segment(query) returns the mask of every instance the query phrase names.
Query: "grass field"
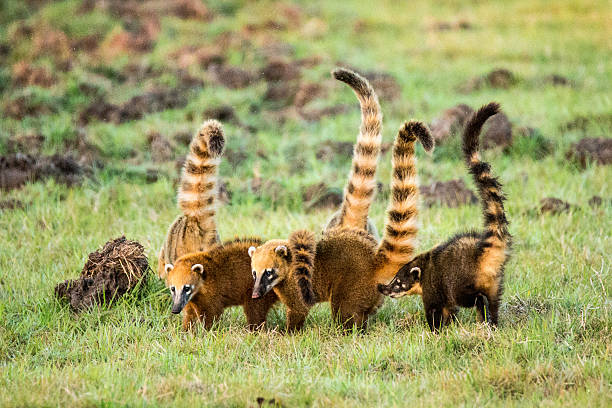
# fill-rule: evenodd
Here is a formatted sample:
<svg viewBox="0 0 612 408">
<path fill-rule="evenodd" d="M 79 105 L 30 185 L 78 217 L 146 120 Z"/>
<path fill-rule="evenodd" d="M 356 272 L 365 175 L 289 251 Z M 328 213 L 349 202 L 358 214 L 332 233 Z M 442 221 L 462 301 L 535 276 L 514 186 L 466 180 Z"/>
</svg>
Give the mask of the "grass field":
<svg viewBox="0 0 612 408">
<path fill-rule="evenodd" d="M 81 186 L 69 187 L 49 179 L 0 193 L 1 200 L 18 200 L 24 208 L 0 209 L 0 406 L 258 406 L 259 397 L 283 406 L 612 406 L 612 243 L 611 166 L 589 164 L 584 170 L 565 158 L 570 145 L 584 137 L 609 137 L 612 133 L 612 12 L 608 1 L 507 1 L 327 2 L 272 3 L 235 0 L 208 3 L 214 15 L 210 22 L 162 15 L 152 46 L 143 53 L 72 52 L 68 70 L 58 53 L 37 49 L 36 31 L 40 26 L 63 31 L 70 40 L 97 34 L 103 50 L 126 22 L 100 6 L 79 11 L 81 1 L 29 2 L 10 0 L 0 6 L 0 43 L 7 51 L 0 59 L 0 155 L 10 154 L 15 135 L 34 132 L 43 136 L 35 154 L 63 153 L 80 137 L 95 147 L 100 163 Z M 341 189 L 349 172 L 350 156 L 317 160 L 317 146 L 326 141 L 354 142 L 359 122 L 358 104 L 349 89 L 330 80 L 329 71 L 340 62 L 364 71 L 377 70 L 390 73 L 400 85 L 401 97 L 383 101 L 385 142 L 391 142 L 402 121 L 412 118 L 430 121 L 444 109 L 463 102 L 475 107 L 493 100 L 499 101 L 515 127 L 531 126 L 554 147 L 549 155 L 539 155 L 537 141 L 521 138 L 507 151 L 496 149 L 483 153 L 504 184 L 515 252 L 506 269 L 506 283 L 498 330 L 476 323 L 475 311 L 463 310 L 457 323 L 435 336 L 428 331 L 419 297 L 388 301 L 372 320 L 367 333 L 343 335 L 331 321 L 328 306 L 315 306 L 300 334 L 284 335 L 285 317 L 282 305 L 270 312 L 266 331 L 249 334 L 241 308 L 228 309 L 214 330 L 183 334 L 178 317 L 170 314 L 170 294 L 153 274 L 139 294 L 125 296 L 112 307 L 100 307 L 77 314 L 53 296 L 54 285 L 78 274 L 89 252 L 122 234 L 145 245 L 153 270 L 167 227 L 177 215 L 174 160 L 188 151 L 177 143 L 171 156 L 154 162 L 146 136 L 155 130 L 165 136 L 198 129 L 204 110 L 224 104 L 232 106 L 241 123 L 224 123 L 228 150 L 239 158 L 222 162 L 220 174 L 232 193 L 231 201 L 220 208 L 218 221 L 221 238 L 242 236 L 283 237 L 298 227 L 320 231 L 333 209 L 306 211 L 302 190 L 323 180 L 330 189 Z M 264 65 L 260 49 L 271 39 L 293 50 L 292 59 L 319 57 L 319 64 L 301 71 L 306 80 L 323 82 L 328 94 L 314 103 L 316 107 L 344 103 L 352 107 L 345 113 L 312 122 L 291 116 L 280 121 L 274 103 L 264 100 L 265 82 L 234 90 L 208 81 L 187 91 L 187 104 L 119 124 L 94 121 L 81 128 L 77 115 L 100 94 L 116 105 L 155 86 L 178 87 L 174 53 L 185 45 L 213 45 L 225 33 L 244 33 L 245 24 L 261 25 L 272 20 L 287 24 L 284 29 L 248 32 L 249 47 L 231 42 L 225 51 L 228 63 L 252 71 Z M 450 208 L 436 206 L 421 209 L 420 248 L 424 250 L 464 228 L 480 226 L 481 214 L 476 204 Z M 461 178 L 474 188 L 460 159 L 459 146 L 451 143 L 426 156 L 419 147 L 420 183 Z M 465 81 L 500 67 L 513 71 L 519 82 L 507 89 L 487 87 L 466 94 L 457 90 Z M 15 85 L 12 66 L 22 60 L 46 69 L 56 78 L 51 86 Z M 49 106 L 40 115 L 8 116 L 8 104 L 22 96 Z M 539 200 L 552 195 L 574 204 L 569 213 L 539 215 Z M 116 79 L 133 62 L 162 73 L 136 81 Z M 370 212 L 380 230 L 383 226 L 387 195 L 382 193 Z M 382 155 L 377 178 L 387 186 L 390 174 L 390 153 Z M 556 73 L 569 79 L 571 86 L 555 86 L 541 79 Z M 268 187 L 256 192 L 251 183 L 257 170 Z M 604 205 L 594 208 L 587 203 L 594 194 L 604 198 Z M 201 66 L 189 66 L 191 76 L 207 78 Z M 145 182 L 147 169 L 160 171 L 156 182 Z M 94 95 L 82 92 L 83 84 L 94 85 Z M 450 30 L 435 29 L 439 22 L 450 22 Z M 582 117 L 582 127 L 563 125 Z M 470 29 L 455 28 L 459 21 L 469 21 Z M 36 147 L 25 144 L 20 150 L 32 154 Z"/>
</svg>

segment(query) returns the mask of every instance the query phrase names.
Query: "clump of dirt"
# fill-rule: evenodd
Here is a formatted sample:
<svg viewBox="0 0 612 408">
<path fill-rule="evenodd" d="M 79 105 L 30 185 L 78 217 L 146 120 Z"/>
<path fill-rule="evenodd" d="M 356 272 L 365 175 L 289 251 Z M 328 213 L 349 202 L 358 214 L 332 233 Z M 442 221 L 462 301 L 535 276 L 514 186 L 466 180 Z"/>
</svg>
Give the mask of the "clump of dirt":
<svg viewBox="0 0 612 408">
<path fill-rule="evenodd" d="M 169 10 L 170 13 L 182 19 L 194 19 L 208 21 L 212 19 L 214 15 L 204 4 L 201 0 L 176 0 L 169 2 L 162 2 L 162 4 L 168 4 Z"/>
<path fill-rule="evenodd" d="M 503 68 L 496 69 L 483 76 L 472 78 L 464 84 L 459 87 L 460 92 L 469 93 L 486 87 L 507 89 L 514 85 L 518 82 L 518 78 L 510 70 Z"/>
<path fill-rule="evenodd" d="M 232 191 L 229 189 L 228 184 L 224 181 L 219 179 L 218 184 L 218 198 L 219 202 L 223 204 L 227 204 L 231 202 L 232 195 Z"/>
<path fill-rule="evenodd" d="M 107 242 L 102 249 L 89 254 L 88 259 L 83 268 L 80 277 L 75 280 L 68 280 L 58 284 L 55 288 L 55 296 L 62 300 L 68 300 L 72 309 L 76 311 L 80 311 L 97 304 L 110 304 L 135 288 L 146 279 L 149 267 L 147 258 L 144 252 L 144 247 L 138 242 L 128 240 L 124 236 Z"/>
<path fill-rule="evenodd" d="M 320 121 L 323 117 L 332 116 L 336 116 L 343 113 L 347 112 L 351 107 L 347 105 L 343 104 L 340 104 L 327 107 L 304 110 L 303 109 L 299 111 L 300 116 L 304 119 L 308 121 Z"/>
<path fill-rule="evenodd" d="M 282 106 L 286 106 L 292 103 L 299 89 L 298 83 L 294 82 L 269 82 L 264 98 L 265 101 L 281 103 Z"/>
<path fill-rule="evenodd" d="M 101 58 L 105 60 L 111 60 L 121 55 L 147 52 L 152 50 L 161 28 L 160 21 L 156 18 L 148 18 L 141 20 L 135 20 L 133 25 L 126 29 L 115 30 L 98 46 L 98 53 Z"/>
<path fill-rule="evenodd" d="M 70 156 L 65 156 L 57 155 L 36 157 L 20 153 L 0 156 L 0 189 L 10 190 L 19 188 L 28 182 L 43 180 L 52 176 L 58 182 L 71 186 L 81 182 L 84 174 L 84 169 Z"/>
<path fill-rule="evenodd" d="M 290 63 L 280 59 L 273 59 L 262 69 L 261 74 L 265 80 L 271 82 L 286 81 L 290 81 L 295 80 L 300 78 L 301 74 L 299 65 L 294 63 Z"/>
<path fill-rule="evenodd" d="M 172 139 L 180 145 L 184 146 L 188 146 L 191 142 L 192 138 L 192 133 L 189 131 L 179 131 L 173 135 Z"/>
<path fill-rule="evenodd" d="M 467 120 L 474 111 L 472 108 L 465 104 L 460 104 L 443 111 L 441 115 L 433 120 L 430 126 L 431 131 L 437 145 L 439 145 L 458 134 L 462 131 Z"/>
<path fill-rule="evenodd" d="M 16 119 L 21 120 L 25 117 L 30 116 L 37 116 L 49 114 L 56 112 L 57 108 L 50 104 L 33 97 L 28 93 L 16 97 L 10 100 L 5 103 L 3 109 L 6 116 Z"/>
<path fill-rule="evenodd" d="M 612 113 L 604 113 L 606 114 L 583 115 L 579 115 L 570 121 L 561 126 L 561 130 L 579 130 L 583 132 L 587 131 L 590 125 L 594 124 L 599 127 L 605 130 L 612 130 Z"/>
<path fill-rule="evenodd" d="M 482 145 L 484 149 L 500 147 L 503 149 L 510 147 L 512 144 L 512 125 L 505 113 L 501 112 L 494 115 L 487 120 L 482 138 Z"/>
<path fill-rule="evenodd" d="M 95 101 L 79 114 L 78 121 L 80 125 L 86 125 L 93 120 L 99 120 L 118 124 L 142 118 L 144 114 L 162 111 L 169 109 L 181 108 L 187 105 L 187 99 L 182 90 L 178 89 L 165 90 L 163 89 L 158 89 L 143 94 L 135 96 L 123 104 L 117 105 L 109 103 L 102 99 Z"/>
<path fill-rule="evenodd" d="M 444 182 L 435 182 L 429 185 L 420 186 L 420 193 L 426 206 L 430 207 L 437 204 L 453 208 L 458 207 L 462 205 L 475 204 L 478 202 L 477 196 L 471 191 L 461 179 L 456 179 Z"/>
<path fill-rule="evenodd" d="M 174 148 L 168 139 L 158 132 L 152 130 L 147 136 L 147 142 L 148 142 L 152 160 L 156 163 L 161 163 L 169 161 L 174 158 Z"/>
<path fill-rule="evenodd" d="M 200 47 L 190 46 L 185 46 L 171 54 L 172 59 L 176 61 L 178 68 L 185 69 L 193 65 L 197 65 L 204 69 L 206 69 L 213 65 L 220 65 L 224 64 L 226 59 L 219 47 L 215 46 Z"/>
<path fill-rule="evenodd" d="M 27 86 L 34 85 L 44 87 L 51 87 L 56 81 L 55 76 L 47 69 L 43 67 L 35 67 L 25 61 L 20 61 L 12 66 L 12 83 L 18 86 Z"/>
<path fill-rule="evenodd" d="M 322 182 L 306 187 L 303 191 L 302 196 L 303 200 L 306 204 L 306 209 L 311 210 L 329 208 L 337 208 L 342 204 L 343 195 L 341 191 L 337 189 L 331 188 Z"/>
<path fill-rule="evenodd" d="M 545 76 L 542 80 L 543 83 L 550 84 L 554 86 L 573 86 L 574 84 L 571 80 L 564 76 L 557 74 L 550 74 L 552 75 Z"/>
<path fill-rule="evenodd" d="M 20 153 L 39 154 L 44 143 L 45 139 L 44 135 L 38 132 L 30 130 L 25 132 L 15 134 L 7 140 L 6 148 L 9 153 Z"/>
<path fill-rule="evenodd" d="M 219 105 L 221 106 L 214 107 L 207 109 L 203 112 L 203 117 L 205 120 L 210 119 L 215 119 L 220 121 L 224 123 L 229 123 L 240 124 L 240 122 L 233 107 L 229 105 Z"/>
<path fill-rule="evenodd" d="M 226 65 L 212 65 L 210 69 L 216 81 L 220 84 L 231 89 L 237 89 L 246 87 L 252 85 L 257 80 L 257 76 L 251 72 L 238 67 Z"/>
<path fill-rule="evenodd" d="M 343 158 L 352 157 L 353 153 L 353 143 L 349 142 L 335 141 L 327 140 L 320 144 L 318 149 L 316 153 L 316 159 L 329 162 L 339 158 Z"/>
<path fill-rule="evenodd" d="M 319 97 L 325 95 L 325 88 L 321 84 L 315 83 L 301 83 L 295 95 L 293 104 L 296 108 L 300 109 Z"/>
<path fill-rule="evenodd" d="M 547 197 L 540 200 L 540 213 L 543 214 L 549 213 L 554 215 L 563 213 L 569 211 L 573 206 L 567 202 L 557 198 L 553 197 Z"/>
<path fill-rule="evenodd" d="M 595 195 L 591 197 L 588 202 L 589 206 L 593 208 L 602 206 L 602 205 L 604 201 L 602 197 L 597 195 Z"/>
<path fill-rule="evenodd" d="M 5 200 L 0 200 L 0 210 L 6 210 L 23 209 L 25 208 L 25 204 L 21 201 L 16 199 L 7 199 Z"/>
<path fill-rule="evenodd" d="M 91 34 L 82 37 L 71 40 L 71 48 L 76 51 L 81 52 L 94 52 L 98 47 L 102 39 L 99 34 Z"/>
<path fill-rule="evenodd" d="M 39 56 L 48 56 L 52 58 L 60 69 L 69 69 L 73 55 L 69 40 L 67 36 L 63 31 L 52 28 L 48 26 L 42 25 L 33 30 L 33 43 L 34 55 Z"/>
<path fill-rule="evenodd" d="M 438 21 L 433 23 L 429 25 L 429 29 L 433 31 L 468 30 L 473 28 L 473 25 L 469 21 L 462 19 L 454 21 Z"/>
<path fill-rule="evenodd" d="M 226 148 L 224 155 L 225 159 L 229 162 L 233 169 L 237 168 L 240 165 L 247 159 L 249 155 L 245 148 L 241 146 L 237 148 Z"/>
<path fill-rule="evenodd" d="M 612 163 L 612 138 L 601 138 L 585 138 L 576 143 L 572 144 L 566 155 L 568 159 L 579 163 L 582 168 L 586 168 L 589 162 L 602 165 L 607 165 Z"/>
<path fill-rule="evenodd" d="M 386 101 L 393 101 L 397 99 L 401 96 L 401 88 L 395 77 L 389 73 L 376 71 L 365 72 L 364 74 L 374 89 L 381 100 Z"/>
</svg>

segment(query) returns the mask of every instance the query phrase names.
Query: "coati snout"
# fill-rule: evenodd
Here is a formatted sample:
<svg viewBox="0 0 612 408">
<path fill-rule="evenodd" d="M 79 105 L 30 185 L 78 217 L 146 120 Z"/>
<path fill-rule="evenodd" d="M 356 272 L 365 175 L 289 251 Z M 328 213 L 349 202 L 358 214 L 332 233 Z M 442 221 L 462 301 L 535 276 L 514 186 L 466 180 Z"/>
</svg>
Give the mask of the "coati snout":
<svg viewBox="0 0 612 408">
<path fill-rule="evenodd" d="M 176 271 L 174 265 L 168 264 L 165 267 L 166 274 L 168 275 L 167 283 L 172 297 L 172 313 L 177 314 L 181 313 L 187 303 L 190 301 L 197 291 L 199 286 L 197 286 L 195 280 L 204 278 L 203 265 L 199 264 L 192 265 L 188 274 L 181 273 L 180 268 L 176 269 Z"/>
<path fill-rule="evenodd" d="M 421 274 L 421 270 L 418 266 L 414 266 L 410 263 L 403 266 L 388 285 L 380 284 L 378 286 L 378 291 L 384 295 L 394 298 L 399 298 L 407 295 L 420 294 L 422 293 L 420 280 Z"/>
<path fill-rule="evenodd" d="M 248 253 L 251 258 L 251 262 L 253 278 L 255 282 L 252 294 L 252 298 L 256 299 L 262 297 L 270 291 L 282 281 L 283 277 L 281 276 L 277 267 L 271 267 L 268 265 L 277 263 L 275 258 L 279 257 L 284 260 L 290 258 L 289 250 L 286 245 L 275 245 L 272 250 L 265 245 L 257 248 L 253 246 L 249 248 Z"/>
</svg>

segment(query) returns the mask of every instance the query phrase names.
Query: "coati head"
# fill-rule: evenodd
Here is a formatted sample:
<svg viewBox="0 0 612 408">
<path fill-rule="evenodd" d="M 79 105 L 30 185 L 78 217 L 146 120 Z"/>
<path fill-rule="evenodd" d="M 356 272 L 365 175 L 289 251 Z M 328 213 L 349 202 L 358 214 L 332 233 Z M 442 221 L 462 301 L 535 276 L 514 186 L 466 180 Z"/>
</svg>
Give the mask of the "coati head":
<svg viewBox="0 0 612 408">
<path fill-rule="evenodd" d="M 290 270 L 291 256 L 287 240 L 271 240 L 258 247 L 251 246 L 248 251 L 251 258 L 251 263 L 253 278 L 255 282 L 252 294 L 252 298 L 258 298 L 262 297 L 285 279 Z"/>
<path fill-rule="evenodd" d="M 173 303 L 172 309 L 172 313 L 179 314 L 185 306 L 199 291 L 204 282 L 207 275 L 205 266 L 201 257 L 195 257 L 196 254 L 189 254 L 176 260 L 174 265 L 170 264 L 166 264 L 164 269 L 166 286 L 170 289 Z"/>
<path fill-rule="evenodd" d="M 422 289 L 421 282 L 422 272 L 419 260 L 415 258 L 399 270 L 396 275 L 389 284 L 378 284 L 378 291 L 384 295 L 394 298 L 398 298 L 408 295 L 422 295 Z"/>
</svg>

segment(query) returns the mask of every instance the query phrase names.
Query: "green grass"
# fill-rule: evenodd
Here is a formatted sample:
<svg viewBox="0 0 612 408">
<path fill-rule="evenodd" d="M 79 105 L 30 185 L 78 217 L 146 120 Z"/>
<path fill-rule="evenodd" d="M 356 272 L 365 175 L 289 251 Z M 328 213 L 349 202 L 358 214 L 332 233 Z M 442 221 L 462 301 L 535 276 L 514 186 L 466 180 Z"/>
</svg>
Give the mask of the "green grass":
<svg viewBox="0 0 612 408">
<path fill-rule="evenodd" d="M 270 312 L 267 331 L 247 333 L 240 308 L 229 309 L 212 331 L 186 334 L 180 331 L 180 318 L 170 314 L 170 297 L 162 283 L 153 276 L 139 294 L 126 296 L 111 308 L 97 308 L 77 315 L 53 297 L 54 284 L 77 275 L 88 254 L 121 233 L 144 244 L 153 266 L 167 227 L 176 215 L 173 163 L 151 164 L 145 137 L 155 129 L 166 135 L 198 128 L 203 110 L 223 103 L 234 106 L 241 121 L 258 129 L 253 134 L 235 125 L 225 124 L 229 150 L 244 149 L 247 158 L 234 169 L 225 159 L 220 172 L 233 194 L 231 203 L 220 210 L 218 221 L 221 237 L 257 235 L 266 238 L 283 237 L 296 228 L 320 230 L 331 211 L 304 212 L 301 194 L 303 187 L 322 181 L 341 189 L 349 169 L 349 158 L 320 163 L 315 157 L 318 143 L 327 140 L 354 141 L 360 117 L 356 107 L 347 114 L 311 123 L 293 120 L 280 124 L 266 115 L 265 84 L 235 91 L 208 84 L 192 94 L 186 108 L 155 113 L 121 125 L 93 123 L 86 128 L 87 140 L 100 148 L 107 166 L 80 187 L 68 188 L 51 181 L 29 185 L 18 191 L 0 193 L 0 199 L 19 199 L 26 208 L 0 211 L 0 406 L 257 406 L 256 398 L 273 399 L 284 406 L 484 406 L 610 406 L 612 402 L 611 206 L 592 208 L 586 203 L 593 194 L 610 200 L 611 167 L 590 166 L 582 171 L 564 158 L 569 145 L 585 136 L 610 137 L 610 121 L 590 121 L 584 130 L 566 130 L 563 125 L 578 116 L 608 118 L 612 114 L 611 13 L 607 1 L 522 1 L 476 3 L 472 1 L 356 4 L 317 1 L 301 3 L 303 26 L 312 18 L 323 20 L 323 31 L 313 38 L 299 28 L 273 34 L 293 47 L 297 58 L 320 55 L 324 63 L 303 73 L 312 81 L 327 79 L 337 60 L 366 71 L 376 69 L 393 73 L 402 87 L 402 100 L 383 103 L 386 142 L 391 142 L 401 122 L 412 117 L 429 121 L 442 110 L 462 101 L 475 107 L 494 99 L 500 102 L 514 124 L 538 129 L 534 139 L 520 139 L 507 154 L 497 151 L 483 153 L 504 184 L 511 229 L 515 239 L 514 254 L 507 267 L 499 330 L 477 324 L 474 310 L 461 311 L 459 322 L 435 336 L 428 331 L 419 298 L 386 301 L 365 334 L 343 335 L 331 321 L 328 306 L 315 306 L 300 334 L 284 335 L 285 317 L 282 305 Z M 55 106 L 55 113 L 18 120 L 0 116 L 0 153 L 11 134 L 37 130 L 45 136 L 44 152 L 60 152 L 78 129 L 74 117 L 93 99 L 78 93 L 79 82 L 93 83 L 116 104 L 146 89 L 146 85 L 119 81 L 94 72 L 98 66 L 121 70 L 126 60 L 104 62 L 82 55 L 73 71 L 57 73 L 59 80 L 51 89 L 0 87 L 3 102 L 26 93 Z M 212 7 L 219 16 L 205 24 L 165 17 L 156 47 L 141 60 L 163 70 L 172 67 L 171 52 L 183 45 L 213 42 L 216 35 L 248 23 L 283 17 L 272 2 L 229 1 Z M 32 24 L 44 21 L 76 37 L 95 31 L 105 35 L 119 23 L 104 12 L 94 11 L 82 19 L 65 17 L 79 2 L 53 2 L 36 11 L 11 0 L 0 17 L 0 41 L 7 42 L 21 17 Z M 420 248 L 425 250 L 459 230 L 481 225 L 479 206 L 453 208 L 432 207 L 421 210 Z M 453 145 L 440 147 L 431 158 L 418 152 L 421 183 L 461 177 L 472 185 Z M 510 68 L 519 78 L 519 84 L 507 90 L 487 88 L 465 95 L 456 90 L 464 81 L 498 67 Z M 555 216 L 539 216 L 535 210 L 541 197 L 555 196 L 576 205 L 570 212 Z M 250 69 L 262 65 L 261 57 L 251 49 L 231 51 L 230 62 Z M 278 182 L 279 188 L 257 197 L 248 186 L 257 165 L 264 179 Z M 473 26 L 471 30 L 434 32 L 428 28 L 433 21 L 467 19 Z M 329 103 L 357 103 L 347 87 L 327 81 Z M 10 77 L 10 65 L 28 53 L 31 45 L 24 41 L 0 64 L 0 78 Z M 573 87 L 544 86 L 537 80 L 555 72 L 575 82 Z M 143 183 L 142 169 L 159 167 L 165 175 L 153 185 Z M 381 229 L 386 202 L 381 194 L 370 214 Z M 379 180 L 387 185 L 390 174 L 390 153 L 385 154 L 379 166 Z M 352 29 L 361 20 L 366 28 L 357 34 Z M 169 79 L 152 79 L 153 86 Z M 176 147 L 177 157 L 187 149 Z M 302 169 L 291 166 L 299 159 Z"/>
</svg>

